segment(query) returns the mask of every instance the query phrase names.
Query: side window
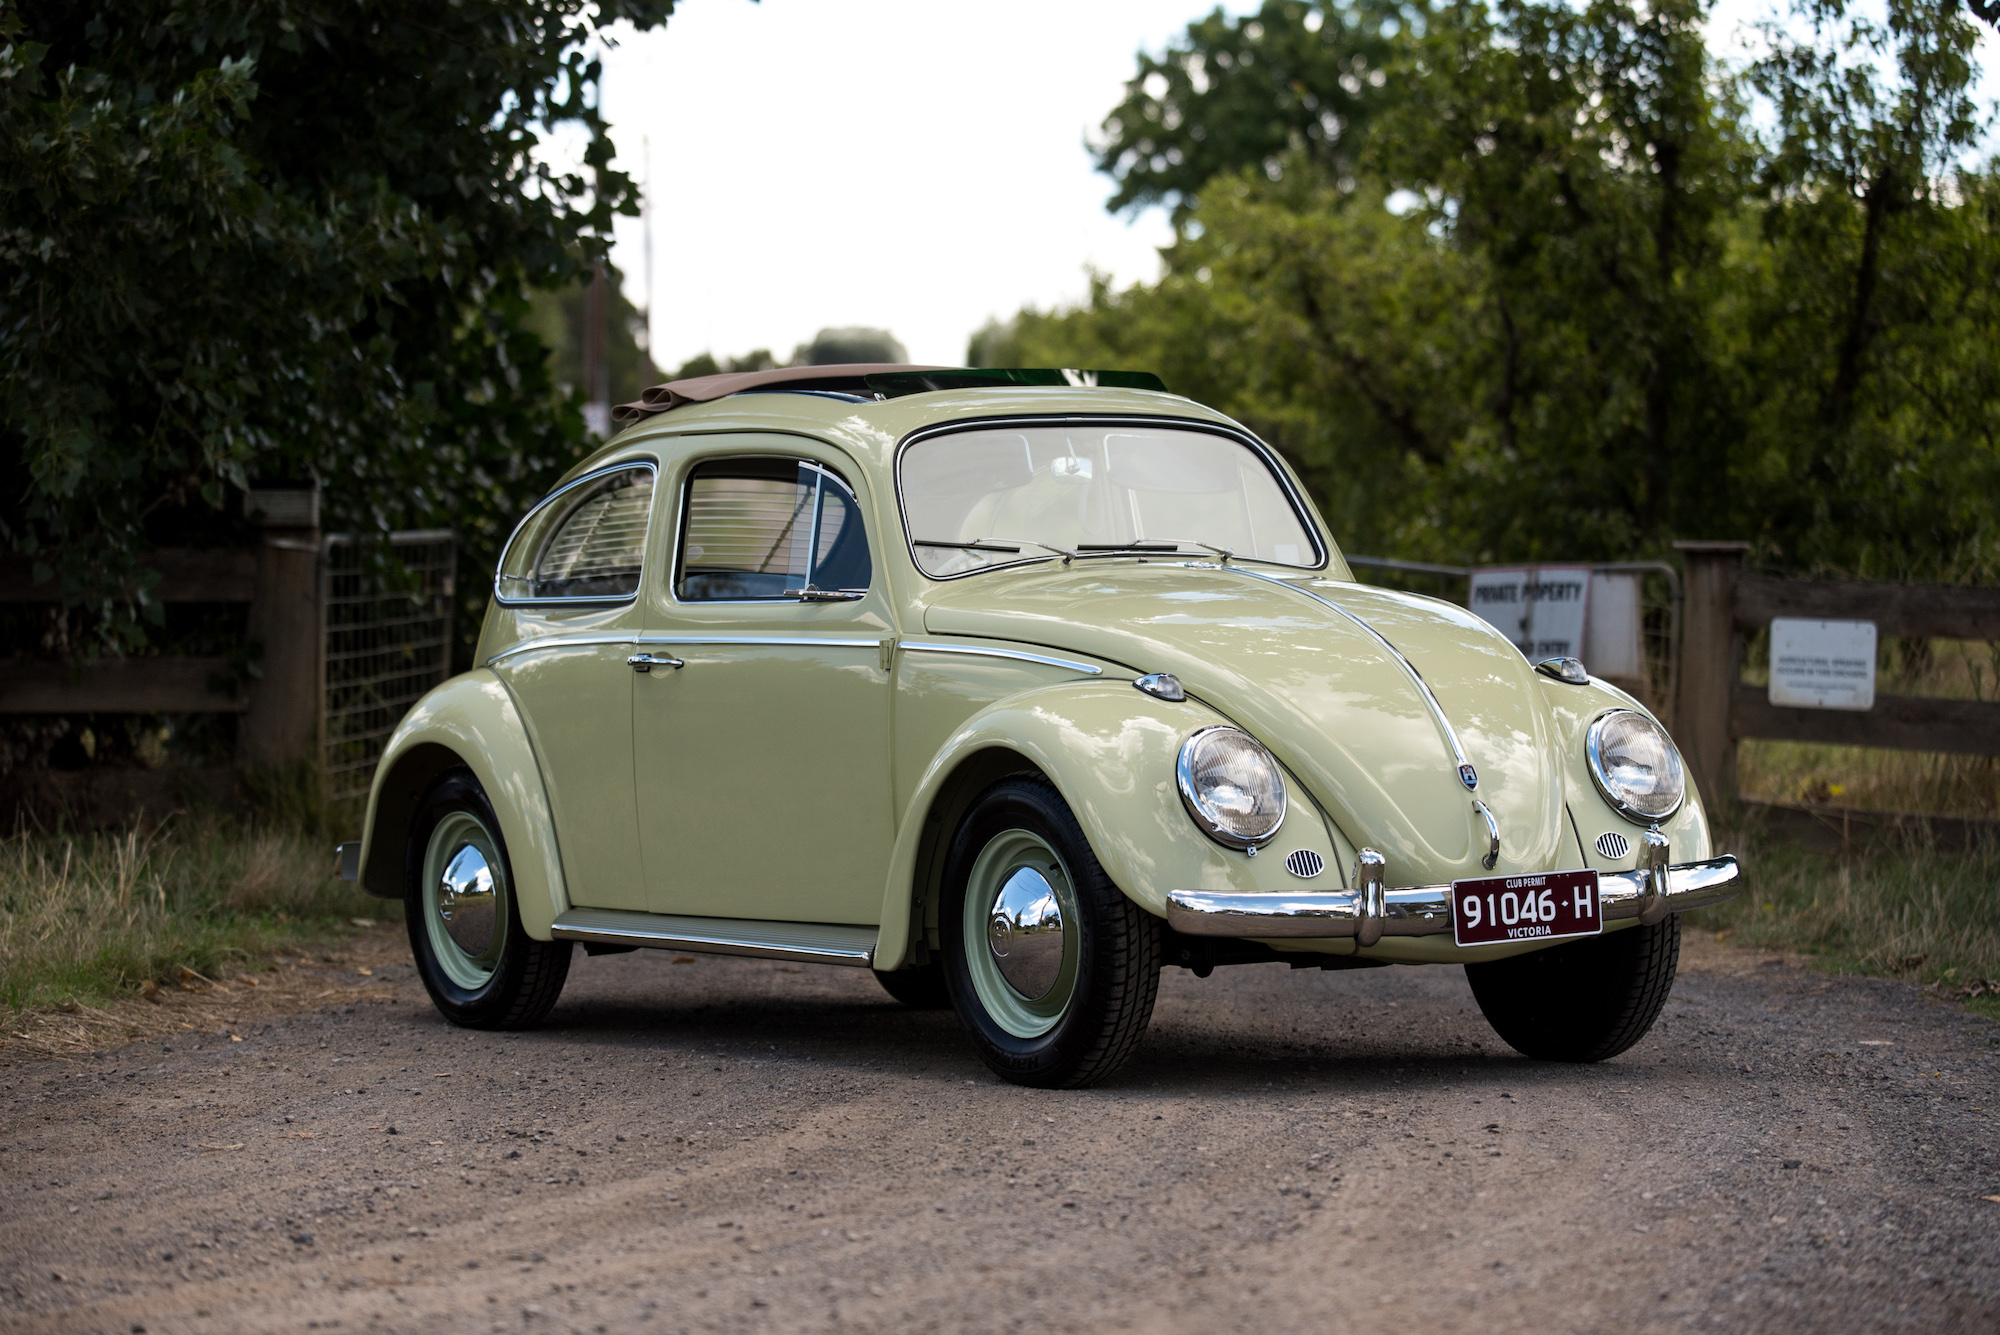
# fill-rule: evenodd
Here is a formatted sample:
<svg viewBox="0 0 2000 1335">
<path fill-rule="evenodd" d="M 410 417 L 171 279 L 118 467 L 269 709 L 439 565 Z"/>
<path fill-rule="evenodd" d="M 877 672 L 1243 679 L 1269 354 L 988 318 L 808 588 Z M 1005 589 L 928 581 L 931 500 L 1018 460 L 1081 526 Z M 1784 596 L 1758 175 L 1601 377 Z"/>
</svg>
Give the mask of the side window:
<svg viewBox="0 0 2000 1335">
<path fill-rule="evenodd" d="M 694 469 L 688 481 L 675 593 L 681 601 L 813 600 L 860 596 L 869 586 L 873 572 L 859 507 L 851 487 L 835 472 L 815 463 L 780 458 L 745 458 L 707 462 Z"/>
<path fill-rule="evenodd" d="M 612 602 L 635 597 L 639 587 L 645 537 L 654 486 L 654 469 L 648 465 L 619 469 L 557 492 L 524 521 L 503 556 L 495 588 L 501 602 L 574 601 Z"/>
</svg>

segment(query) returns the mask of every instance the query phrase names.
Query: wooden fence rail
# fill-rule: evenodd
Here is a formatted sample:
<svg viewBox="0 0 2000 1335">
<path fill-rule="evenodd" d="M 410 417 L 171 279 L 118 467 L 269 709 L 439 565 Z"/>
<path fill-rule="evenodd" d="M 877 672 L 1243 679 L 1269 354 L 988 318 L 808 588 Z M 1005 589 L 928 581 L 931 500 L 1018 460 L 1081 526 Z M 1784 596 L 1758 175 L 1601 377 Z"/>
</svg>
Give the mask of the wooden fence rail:
<svg viewBox="0 0 2000 1335">
<path fill-rule="evenodd" d="M 1784 579 L 1747 573 L 1740 568 L 1748 544 L 1729 542 L 1676 543 L 1686 564 L 1680 693 L 1675 732 L 1707 804 L 1720 810 L 1737 800 L 1736 743 L 1747 738 L 1992 756 L 2000 755 L 2000 702 L 1877 694 L 1871 709 L 1858 711 L 1773 706 L 1765 690 L 1740 681 L 1745 641 L 1777 618 L 1870 621 L 1882 636 L 2000 641 L 2000 588 L 1875 582 Z"/>
</svg>

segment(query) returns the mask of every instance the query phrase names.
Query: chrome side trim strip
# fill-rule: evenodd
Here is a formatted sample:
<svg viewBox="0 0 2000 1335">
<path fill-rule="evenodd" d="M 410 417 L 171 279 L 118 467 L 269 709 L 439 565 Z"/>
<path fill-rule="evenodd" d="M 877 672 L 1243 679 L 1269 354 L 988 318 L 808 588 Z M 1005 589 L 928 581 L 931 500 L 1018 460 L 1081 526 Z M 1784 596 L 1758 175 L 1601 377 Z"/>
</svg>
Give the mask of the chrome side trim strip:
<svg viewBox="0 0 2000 1335">
<path fill-rule="evenodd" d="M 556 940 L 577 940 L 801 962 L 869 967 L 879 931 L 875 927 L 745 920 L 580 908 L 571 908 L 557 917 L 551 928 Z"/>
<path fill-rule="evenodd" d="M 638 646 L 668 645 L 699 645 L 862 648 L 873 650 L 878 649 L 880 641 L 876 639 L 826 638 L 813 637 L 713 636 L 646 636 L 638 636 L 635 642 Z"/>
<path fill-rule="evenodd" d="M 584 646 L 629 645 L 634 643 L 636 637 L 629 632 L 623 634 L 572 636 L 556 633 L 522 641 L 495 652 L 485 661 L 484 666 L 491 666 L 506 658 L 537 650 Z"/>
<path fill-rule="evenodd" d="M 1359 937 L 1365 924 L 1374 920 L 1361 890 L 1298 894 L 1248 894 L 1175 889 L 1167 895 L 1167 921 L 1173 929 L 1187 935 L 1275 939 Z M 1429 936 L 1453 934 L 1449 885 L 1388 890 L 1379 928 L 1383 936 Z M 1733 855 L 1672 866 L 1661 913 L 1689 911 L 1733 898 L 1741 867 Z M 1655 878 L 1650 869 L 1599 874 L 1599 894 L 1605 921 L 1642 917 Z"/>
<path fill-rule="evenodd" d="M 1065 669 L 1093 676 L 1102 675 L 1102 668 L 1070 660 L 1022 651 L 926 642 L 902 642 L 899 647 L 905 651 L 939 653 L 989 657 L 1031 662 Z"/>
<path fill-rule="evenodd" d="M 1477 774 L 1440 703 L 1417 668 L 1396 646 L 1364 619 L 1311 589 L 1290 580 L 1229 564 L 1215 566 L 1201 562 L 1202 568 L 1218 568 L 1293 590 L 1310 598 L 1342 616 L 1371 637 L 1402 666 L 1422 696 L 1454 758 L 1460 780 L 1468 791 L 1477 791 Z"/>
</svg>

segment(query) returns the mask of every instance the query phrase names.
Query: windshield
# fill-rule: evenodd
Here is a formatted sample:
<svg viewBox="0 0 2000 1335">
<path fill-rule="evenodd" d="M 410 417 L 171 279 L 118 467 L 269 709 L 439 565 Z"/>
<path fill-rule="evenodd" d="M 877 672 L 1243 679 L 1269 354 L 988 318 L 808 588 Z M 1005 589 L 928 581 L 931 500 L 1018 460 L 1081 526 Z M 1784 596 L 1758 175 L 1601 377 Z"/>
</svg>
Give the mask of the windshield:
<svg viewBox="0 0 2000 1335">
<path fill-rule="evenodd" d="M 901 460 L 900 485 L 905 519 L 919 569 L 936 578 L 1063 552 L 1084 556 L 1152 551 L 1204 555 L 1204 547 L 1266 562 L 1312 568 L 1322 561 L 1317 543 L 1270 466 L 1254 450 L 1228 437 L 1199 431 L 1141 427 L 1053 425 L 962 431 L 911 444 Z"/>
</svg>

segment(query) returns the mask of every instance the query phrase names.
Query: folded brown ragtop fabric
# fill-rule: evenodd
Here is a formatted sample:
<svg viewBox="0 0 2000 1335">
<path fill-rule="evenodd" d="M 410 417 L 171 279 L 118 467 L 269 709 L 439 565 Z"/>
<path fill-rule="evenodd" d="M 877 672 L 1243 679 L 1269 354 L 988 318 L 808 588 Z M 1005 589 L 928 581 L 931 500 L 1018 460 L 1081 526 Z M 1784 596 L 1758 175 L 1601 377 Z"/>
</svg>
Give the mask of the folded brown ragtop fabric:
<svg viewBox="0 0 2000 1335">
<path fill-rule="evenodd" d="M 706 402 L 749 390 L 775 390 L 793 387 L 866 392 L 864 376 L 880 373 L 945 370 L 950 368 L 927 364 L 840 364 L 726 373 L 677 380 L 646 389 L 639 400 L 615 407 L 612 420 L 623 426 L 688 403 Z"/>
</svg>

